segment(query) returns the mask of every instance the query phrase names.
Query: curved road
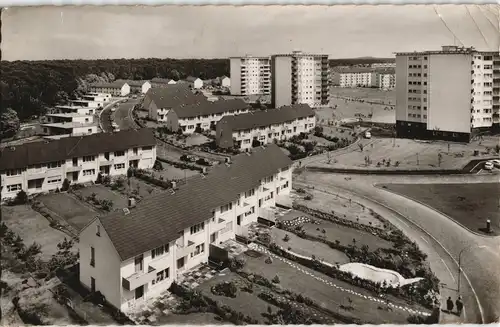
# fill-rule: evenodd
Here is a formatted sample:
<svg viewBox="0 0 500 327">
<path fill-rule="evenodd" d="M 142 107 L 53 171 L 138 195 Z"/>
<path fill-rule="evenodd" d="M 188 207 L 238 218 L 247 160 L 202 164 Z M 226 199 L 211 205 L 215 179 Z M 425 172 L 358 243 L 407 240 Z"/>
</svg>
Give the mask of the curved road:
<svg viewBox="0 0 500 327">
<path fill-rule="evenodd" d="M 463 322 L 470 323 L 487 323 L 497 321 L 500 313 L 500 237 L 485 237 L 471 232 L 447 217 L 428 207 L 399 195 L 374 187 L 374 184 L 387 182 L 398 183 L 410 182 L 417 183 L 425 182 L 429 183 L 438 181 L 442 183 L 463 182 L 491 182 L 491 177 L 478 175 L 468 176 L 362 176 L 339 174 L 329 174 L 305 171 L 296 178 L 295 185 L 305 184 L 314 185 L 316 190 L 331 193 L 349 194 L 354 200 L 372 208 L 402 230 L 428 254 L 432 270 L 443 283 L 441 293 L 445 296 L 457 297 L 458 271 L 458 254 L 464 247 L 473 246 L 462 254 L 462 267 L 461 292 L 464 299 L 465 306 Z M 453 323 L 461 322 L 456 316 L 444 315 L 443 320 Z M 347 175 L 350 179 L 346 180 Z"/>
<path fill-rule="evenodd" d="M 140 99 L 129 99 L 126 103 L 118 102 L 119 106 L 116 108 L 115 112 L 112 112 L 111 109 L 114 105 L 110 106 L 104 108 L 101 114 L 100 119 L 101 125 L 104 132 L 113 132 L 112 122 L 115 122 L 120 130 L 123 130 L 133 128 L 138 128 L 132 116 L 132 111 L 135 104 L 139 103 Z"/>
</svg>

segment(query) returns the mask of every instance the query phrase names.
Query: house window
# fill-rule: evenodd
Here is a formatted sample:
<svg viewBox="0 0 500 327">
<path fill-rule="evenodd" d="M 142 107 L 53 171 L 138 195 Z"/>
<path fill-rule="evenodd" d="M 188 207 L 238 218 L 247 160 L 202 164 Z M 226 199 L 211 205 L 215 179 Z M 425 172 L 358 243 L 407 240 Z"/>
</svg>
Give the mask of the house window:
<svg viewBox="0 0 500 327">
<path fill-rule="evenodd" d="M 62 180 L 61 176 L 53 176 L 55 177 L 50 177 L 47 179 L 47 183 L 50 184 L 60 183 Z"/>
<path fill-rule="evenodd" d="M 96 236 L 100 236 L 100 225 L 96 225 Z"/>
<path fill-rule="evenodd" d="M 204 243 L 202 243 L 200 244 L 195 247 L 195 251 L 191 253 L 191 257 L 197 256 L 198 255 L 202 253 L 204 253 L 205 248 Z"/>
<path fill-rule="evenodd" d="M 95 251 L 94 247 L 89 248 L 91 249 L 91 253 L 90 264 L 92 267 L 95 267 Z"/>
<path fill-rule="evenodd" d="M 223 206 L 221 206 L 221 213 L 227 212 L 228 211 L 232 209 L 232 203 L 228 203 L 230 204 L 227 204 Z"/>
<path fill-rule="evenodd" d="M 120 157 L 125 155 L 125 152 L 123 151 L 116 151 L 115 153 L 114 151 L 114 156 L 116 157 Z"/>
<path fill-rule="evenodd" d="M 190 231 L 191 235 L 192 235 L 204 230 L 204 222 L 202 222 L 202 223 L 194 225 L 195 226 L 191 226 Z"/>
<path fill-rule="evenodd" d="M 95 156 L 84 156 L 83 158 L 83 162 L 90 162 L 95 161 Z"/>
<path fill-rule="evenodd" d="M 9 176 L 16 176 L 21 175 L 22 171 L 21 169 L 13 169 L 15 170 L 10 170 L 6 171 L 6 175 Z"/>
<path fill-rule="evenodd" d="M 83 170 L 83 176 L 88 176 L 95 175 L 95 169 L 91 169 L 87 170 Z"/>
<path fill-rule="evenodd" d="M 11 184 L 13 185 L 8 185 L 7 187 L 7 191 L 10 192 L 21 191 L 22 189 L 22 185 L 20 184 Z"/>
<path fill-rule="evenodd" d="M 169 278 L 170 277 L 169 272 L 169 268 L 167 268 L 157 273 L 157 277 L 155 281 L 154 279 L 152 282 L 153 285 Z"/>
<path fill-rule="evenodd" d="M 255 189 L 252 189 L 252 190 L 245 192 L 245 198 L 247 198 L 255 195 Z"/>
<path fill-rule="evenodd" d="M 154 258 L 162 255 L 169 252 L 169 244 L 165 244 L 167 245 L 163 245 L 151 251 L 151 256 L 153 260 Z"/>
<path fill-rule="evenodd" d="M 239 225 L 241 225 L 242 215 L 238 215 L 237 218 L 237 225 L 241 226 Z"/>
<path fill-rule="evenodd" d="M 115 170 L 120 170 L 125 168 L 125 163 L 121 163 L 119 164 L 115 164 L 114 167 Z"/>
</svg>

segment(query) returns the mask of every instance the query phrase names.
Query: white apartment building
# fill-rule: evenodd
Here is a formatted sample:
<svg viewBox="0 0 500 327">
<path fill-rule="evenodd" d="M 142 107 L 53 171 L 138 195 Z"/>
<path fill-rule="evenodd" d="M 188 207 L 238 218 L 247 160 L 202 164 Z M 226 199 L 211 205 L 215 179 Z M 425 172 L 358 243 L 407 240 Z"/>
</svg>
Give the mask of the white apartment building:
<svg viewBox="0 0 500 327">
<path fill-rule="evenodd" d="M 97 125 L 94 121 L 94 115 L 89 115 L 74 113 L 54 113 L 46 115 L 46 122 L 42 123 L 41 126 L 44 134 L 50 136 L 58 137 L 79 136 L 97 133 Z"/>
<path fill-rule="evenodd" d="M 377 75 L 377 87 L 384 90 L 390 90 L 395 88 L 396 86 L 396 76 L 395 71 L 388 71 L 384 72 L 378 72 Z"/>
<path fill-rule="evenodd" d="M 332 84 L 345 88 L 366 87 L 374 87 L 378 86 L 378 78 L 377 74 L 375 70 L 371 68 L 359 67 L 350 67 L 348 68 L 338 68 L 333 70 Z"/>
<path fill-rule="evenodd" d="M 257 148 L 250 154 L 235 156 L 230 163 L 218 165 L 206 175 L 196 177 L 180 188 L 175 188 L 172 193 L 166 192 L 153 196 L 135 206 L 123 211 L 116 211 L 104 217 L 97 217 L 82 230 L 79 236 L 80 278 L 81 283 L 90 290 L 101 292 L 108 302 L 126 313 L 132 311 L 148 300 L 153 299 L 169 288 L 182 274 L 199 265 L 208 262 L 211 248 L 222 249 L 217 246 L 237 235 L 246 236 L 249 224 L 257 221 L 260 211 L 275 205 L 277 198 L 288 197 L 292 184 L 292 161 L 275 145 L 270 145 L 264 148 Z"/>
<path fill-rule="evenodd" d="M 95 93 L 89 92 L 81 97 L 82 100 L 85 100 L 100 104 L 100 107 L 103 107 L 112 100 L 112 98 L 111 94 L 107 93 Z"/>
<path fill-rule="evenodd" d="M 243 57 L 230 57 L 230 70 L 231 86 L 230 91 L 231 95 L 239 95 L 243 96 L 254 95 L 263 95 L 261 94 L 269 95 L 271 92 L 271 76 L 270 57 L 258 57 L 247 56 Z"/>
<path fill-rule="evenodd" d="M 370 65 L 373 68 L 394 68 L 396 67 L 396 63 L 394 62 L 392 63 L 374 63 Z"/>
<path fill-rule="evenodd" d="M 221 119 L 217 125 L 216 130 L 216 141 L 218 146 L 224 148 L 233 148 L 241 150 L 247 150 L 255 146 L 253 141 L 257 141 L 261 144 L 267 144 L 288 139 L 301 133 L 308 133 L 315 129 L 316 123 L 316 118 L 313 110 L 306 104 L 296 104 L 296 105 L 280 107 L 281 108 L 262 111 L 253 111 L 248 113 L 235 116 L 228 116 Z"/>
<path fill-rule="evenodd" d="M 273 55 L 271 58 L 271 101 L 274 107 L 278 108 L 282 106 L 297 104 L 307 104 L 312 107 L 319 107 L 328 104 L 329 98 L 329 64 L 327 55 L 321 55 L 307 54 L 299 51 L 295 51 L 291 54 Z"/>
<path fill-rule="evenodd" d="M 456 141 L 468 142 L 473 132 L 478 129 L 491 128 L 498 120 L 498 98 L 500 86 L 500 78 L 495 79 L 494 71 L 499 72 L 500 66 L 499 52 L 481 52 L 474 49 L 454 46 L 443 46 L 441 51 L 431 51 L 396 54 L 397 95 L 396 104 L 396 129 L 399 137 L 406 137 L 427 139 L 434 138 Z"/>
<path fill-rule="evenodd" d="M 93 115 L 97 112 L 97 108 L 91 107 L 86 107 L 71 105 L 56 105 L 55 108 L 57 113 L 73 113 L 81 115 Z"/>
<path fill-rule="evenodd" d="M 180 128 L 184 134 L 191 134 L 195 132 L 200 132 L 210 130 L 215 130 L 217 122 L 219 122 L 223 117 L 249 113 L 250 106 L 241 99 L 235 99 L 225 100 L 223 99 L 218 101 L 208 101 L 193 103 L 195 104 L 181 105 L 170 109 L 166 115 L 164 120 L 168 129 L 172 131 L 178 131 Z"/>
<path fill-rule="evenodd" d="M 107 93 L 118 97 L 122 96 L 126 96 L 130 94 L 131 90 L 130 86 L 126 83 L 122 81 L 114 81 L 116 82 L 104 83 L 96 83 L 91 85 L 90 88 L 90 92 L 97 93 Z"/>
<path fill-rule="evenodd" d="M 146 169 L 152 168 L 156 159 L 156 140 L 151 130 L 147 129 L 139 130 L 129 130 L 112 133 L 99 133 L 86 136 L 62 138 L 58 140 L 27 143 L 13 147 L 3 148 L 0 157 L 1 193 L 1 200 L 15 197 L 19 191 L 23 190 L 29 195 L 54 190 L 61 187 L 66 178 L 73 184 L 95 181 L 99 173 L 113 175 L 120 175 L 125 174 L 130 166 Z"/>
</svg>

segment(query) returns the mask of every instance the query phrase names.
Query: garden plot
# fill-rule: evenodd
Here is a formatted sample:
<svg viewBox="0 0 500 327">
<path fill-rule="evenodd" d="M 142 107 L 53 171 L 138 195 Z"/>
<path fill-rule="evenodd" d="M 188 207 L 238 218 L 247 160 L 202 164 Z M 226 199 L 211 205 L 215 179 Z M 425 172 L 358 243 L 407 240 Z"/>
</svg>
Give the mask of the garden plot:
<svg viewBox="0 0 500 327">
<path fill-rule="evenodd" d="M 283 248 L 294 252 L 309 258 L 313 257 L 331 264 L 343 264 L 349 262 L 349 258 L 342 252 L 338 250 L 330 248 L 327 244 L 301 238 L 294 234 L 278 228 L 272 228 L 271 233 L 272 241 Z"/>
<path fill-rule="evenodd" d="M 353 202 L 346 198 L 338 196 L 334 196 L 316 191 L 313 189 L 308 189 L 305 191 L 312 196 L 310 200 L 305 200 L 304 197 L 307 194 L 300 194 L 295 191 L 292 192 L 294 203 L 306 206 L 310 208 L 330 213 L 333 212 L 342 218 L 363 224 L 372 226 L 374 227 L 383 228 L 384 223 L 379 219 L 367 208 L 355 202 Z"/>
<path fill-rule="evenodd" d="M 63 241 L 65 237 L 68 238 L 68 235 L 49 226 L 49 222 L 46 218 L 26 205 L 20 205 L 18 206 L 2 206 L 2 220 L 9 229 L 23 239 L 26 246 L 30 246 L 35 240 L 41 247 L 41 253 L 40 255 L 42 260 L 48 260 L 58 251 L 57 244 Z"/>
<path fill-rule="evenodd" d="M 83 203 L 69 194 L 65 193 L 54 193 L 37 197 L 37 200 L 43 203 L 48 209 L 56 214 L 78 230 L 79 231 L 89 223 L 98 213 L 89 205 Z"/>
<path fill-rule="evenodd" d="M 213 299 L 231 307 L 233 309 L 244 314 L 256 319 L 263 324 L 267 321 L 266 315 L 268 306 L 272 306 L 273 310 L 277 312 L 278 308 L 257 297 L 258 292 L 254 292 L 253 294 L 239 290 L 235 298 L 233 298 L 212 294 L 211 287 L 222 282 L 233 282 L 239 285 L 247 284 L 246 280 L 234 273 L 229 272 L 224 275 L 219 275 L 198 286 L 198 290 L 202 291 L 206 295 Z"/>
<path fill-rule="evenodd" d="M 128 206 L 127 198 L 121 194 L 117 192 L 110 189 L 103 185 L 92 185 L 94 186 L 87 187 L 73 191 L 77 197 L 85 199 L 94 195 L 96 200 L 100 201 L 104 200 L 111 201 L 112 205 L 111 206 L 111 210 L 119 210 Z"/>
<path fill-rule="evenodd" d="M 340 153 L 335 156 L 335 160 L 328 164 L 326 160 L 322 160 L 321 164 L 336 168 L 361 169 L 412 169 L 416 170 L 423 169 L 460 169 L 473 159 L 479 159 L 481 158 L 473 155 L 475 150 L 484 155 L 490 156 L 494 153 L 486 148 L 487 146 L 475 143 L 469 144 L 450 144 L 450 149 L 448 153 L 448 144 L 443 142 L 430 143 L 405 139 L 380 138 L 372 140 L 362 148 L 358 148 L 349 152 Z M 367 157 L 372 162 L 367 164 L 366 159 Z M 487 150 L 492 154 L 488 155 Z"/>
<path fill-rule="evenodd" d="M 186 169 L 182 169 L 175 167 L 174 166 L 164 162 L 160 162 L 163 168 L 163 170 L 159 171 L 155 171 L 155 175 L 161 176 L 166 180 L 179 180 L 200 174 L 200 172 L 195 170 Z"/>
<path fill-rule="evenodd" d="M 364 289 L 329 277 L 297 264 L 293 263 L 297 267 L 294 267 L 278 259 L 273 259 L 272 264 L 265 263 L 266 256 L 256 258 L 245 255 L 246 263 L 244 271 L 251 274 L 254 273 L 261 275 L 270 280 L 278 275 L 280 280 L 280 284 L 284 289 L 288 289 L 307 297 L 311 298 L 314 302 L 319 303 L 330 311 L 337 312 L 345 316 L 360 319 L 365 323 L 381 324 L 384 323 L 406 323 L 410 313 L 406 311 L 397 309 L 391 310 L 387 310 L 385 304 L 371 300 L 379 295 L 374 294 Z M 428 311 L 418 305 L 409 305 L 403 300 L 389 296 L 384 297 L 389 300 L 395 305 L 409 307 L 415 310 Z M 363 297 L 354 295 L 342 290 L 348 289 L 364 295 Z M 330 283 L 336 285 L 337 287 L 331 286 Z M 372 299 L 368 298 L 369 295 Z"/>
</svg>

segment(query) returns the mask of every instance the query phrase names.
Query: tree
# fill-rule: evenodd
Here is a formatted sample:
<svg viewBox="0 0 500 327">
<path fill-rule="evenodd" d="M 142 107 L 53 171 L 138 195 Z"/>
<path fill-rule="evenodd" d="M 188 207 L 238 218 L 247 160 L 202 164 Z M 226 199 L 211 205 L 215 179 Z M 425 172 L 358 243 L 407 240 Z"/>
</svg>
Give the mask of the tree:
<svg viewBox="0 0 500 327">
<path fill-rule="evenodd" d="M 100 184 L 102 184 L 103 180 L 103 178 L 102 173 L 99 172 L 96 179 L 95 183 Z"/>
<path fill-rule="evenodd" d="M 64 191 L 68 191 L 70 186 L 70 181 L 66 178 L 65 178 L 62 185 L 61 190 Z"/>
<path fill-rule="evenodd" d="M 28 196 L 27 194 L 23 189 L 16 194 L 15 200 L 14 198 L 14 203 L 18 205 L 25 204 L 28 202 Z"/>
<path fill-rule="evenodd" d="M 0 137 L 5 138 L 14 136 L 18 132 L 20 128 L 20 121 L 17 112 L 10 108 L 8 108 L 0 114 Z"/>
</svg>

